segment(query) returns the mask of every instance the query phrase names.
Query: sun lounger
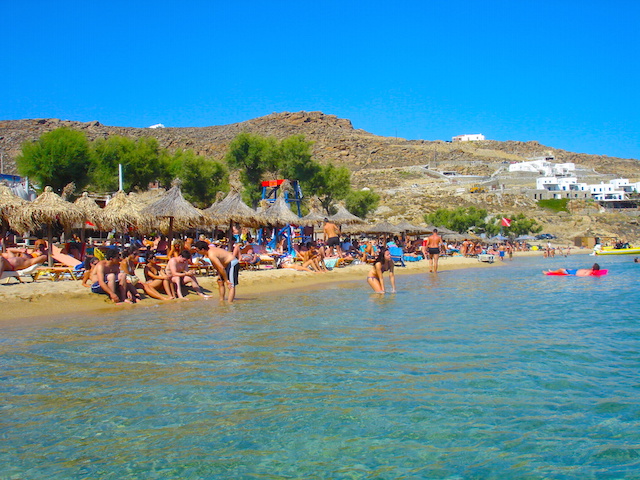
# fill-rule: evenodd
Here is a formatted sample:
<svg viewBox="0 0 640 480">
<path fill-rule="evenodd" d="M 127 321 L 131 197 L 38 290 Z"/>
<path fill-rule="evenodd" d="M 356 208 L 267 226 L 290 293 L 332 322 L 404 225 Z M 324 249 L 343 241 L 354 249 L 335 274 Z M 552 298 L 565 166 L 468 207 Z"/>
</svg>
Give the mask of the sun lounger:
<svg viewBox="0 0 640 480">
<path fill-rule="evenodd" d="M 36 280 L 38 275 L 37 271 L 41 264 L 35 264 L 24 269 L 15 271 L 3 271 L 0 280 L 6 278 L 8 283 L 9 279 L 16 278 L 21 284 L 23 278 L 31 277 L 32 282 Z"/>
<path fill-rule="evenodd" d="M 51 267 L 41 266 L 36 269 L 34 281 L 41 277 L 56 281 L 64 279 L 79 280 L 82 276 L 82 270 L 77 270 L 73 267 L 65 266 L 55 266 Z"/>
<path fill-rule="evenodd" d="M 406 266 L 404 260 L 404 253 L 402 249 L 402 248 L 395 246 L 389 246 L 389 253 L 391 254 L 391 258 L 395 265 L 399 265 L 403 267 L 405 267 Z"/>
</svg>

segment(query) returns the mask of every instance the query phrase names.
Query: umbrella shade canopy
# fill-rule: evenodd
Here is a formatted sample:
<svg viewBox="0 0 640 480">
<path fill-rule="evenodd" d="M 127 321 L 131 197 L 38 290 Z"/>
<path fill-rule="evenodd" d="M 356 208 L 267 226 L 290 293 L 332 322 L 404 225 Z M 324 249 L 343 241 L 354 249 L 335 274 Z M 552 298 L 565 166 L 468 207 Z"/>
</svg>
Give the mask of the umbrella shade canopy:
<svg viewBox="0 0 640 480">
<path fill-rule="evenodd" d="M 336 214 L 333 215 L 328 219 L 337 224 L 348 224 L 365 223 L 365 221 L 359 217 L 351 213 L 342 205 L 338 205 Z"/>
<path fill-rule="evenodd" d="M 33 202 L 27 202 L 22 206 L 17 214 L 23 232 L 29 230 L 51 225 L 58 222 L 65 227 L 70 227 L 74 224 L 83 220 L 83 213 L 78 207 L 71 203 L 64 200 L 58 195 L 54 193 L 51 187 L 47 186 L 42 194 L 36 198 Z"/>
<path fill-rule="evenodd" d="M 311 225 L 323 222 L 324 218 L 326 218 L 326 217 L 316 210 L 312 209 L 306 216 L 302 217 L 301 221 L 302 223 L 307 225 Z"/>
<path fill-rule="evenodd" d="M 517 241 L 529 240 L 533 240 L 537 239 L 533 236 L 529 235 L 521 235 L 514 239 Z"/>
<path fill-rule="evenodd" d="M 459 233 L 445 227 L 439 226 L 441 227 L 434 227 L 429 231 L 433 231 L 433 229 L 437 229 L 440 234 L 455 234 Z"/>
<path fill-rule="evenodd" d="M 141 208 L 141 204 L 135 201 L 133 197 L 129 197 L 122 191 L 118 191 L 108 202 L 103 210 L 103 215 L 102 219 L 104 228 L 113 229 L 120 233 L 126 233 L 144 224 L 144 220 L 140 212 Z"/>
<path fill-rule="evenodd" d="M 508 240 L 508 237 L 504 236 L 500 234 L 499 234 L 487 240 L 490 241 L 501 241 Z"/>
<path fill-rule="evenodd" d="M 22 207 L 17 215 L 24 231 L 31 230 L 38 228 L 47 227 L 49 267 L 53 263 L 51 254 L 52 250 L 52 226 L 57 222 L 66 228 L 70 228 L 75 223 L 83 221 L 83 213 L 78 207 L 71 203 L 64 200 L 59 196 L 55 194 L 50 186 L 47 186 L 42 194 L 36 198 L 33 202 L 27 203 Z"/>
<path fill-rule="evenodd" d="M 233 222 L 252 227 L 258 227 L 265 223 L 261 215 L 244 203 L 239 193 L 234 192 L 228 194 L 226 198 L 220 202 L 210 214 L 221 223 L 228 223 Z"/>
<path fill-rule="evenodd" d="M 177 223 L 181 225 L 195 227 L 204 223 L 204 216 L 202 212 L 191 205 L 182 195 L 179 183 L 176 183 L 171 189 L 147 206 L 141 209 L 141 213 L 144 217 L 157 218 L 171 218 Z"/>
<path fill-rule="evenodd" d="M 100 227 L 102 223 L 102 209 L 98 205 L 93 199 L 89 197 L 87 192 L 83 192 L 82 196 L 77 199 L 73 204 L 80 209 L 83 215 L 83 227 L 87 221 L 98 227 Z"/>
<path fill-rule="evenodd" d="M 219 205 L 225 197 L 225 193 L 221 191 L 217 191 L 216 198 L 212 205 L 207 208 L 203 210 L 203 215 L 204 214 L 209 224 L 213 225 L 219 222 L 215 216 L 215 213 Z"/>
<path fill-rule="evenodd" d="M 394 234 L 401 233 L 397 226 L 393 225 L 388 222 L 380 222 L 368 228 L 366 231 L 370 233 L 383 234 Z"/>
<path fill-rule="evenodd" d="M 409 234 L 418 234 L 432 232 L 434 229 L 429 230 L 427 226 L 420 226 L 414 225 L 406 221 L 402 221 L 396 226 L 401 232 Z"/>
<path fill-rule="evenodd" d="M 274 203 L 262 214 L 264 221 L 268 224 L 272 225 L 301 224 L 302 219 L 292 212 L 287 203 L 282 197 L 278 197 Z"/>
<path fill-rule="evenodd" d="M 370 225 L 366 224 L 362 223 L 364 224 L 356 224 L 348 225 L 342 228 L 341 227 L 341 232 L 348 235 L 368 232 L 369 230 Z"/>
<path fill-rule="evenodd" d="M 457 233 L 453 233 L 449 234 L 442 234 L 443 238 L 449 241 L 462 241 L 468 238 L 468 236 L 466 235 L 461 234 Z"/>
<path fill-rule="evenodd" d="M 0 185 L 0 218 L 5 221 L 11 224 L 11 220 L 16 220 L 20 210 L 27 202 L 13 193 L 11 189 L 4 185 Z"/>
</svg>

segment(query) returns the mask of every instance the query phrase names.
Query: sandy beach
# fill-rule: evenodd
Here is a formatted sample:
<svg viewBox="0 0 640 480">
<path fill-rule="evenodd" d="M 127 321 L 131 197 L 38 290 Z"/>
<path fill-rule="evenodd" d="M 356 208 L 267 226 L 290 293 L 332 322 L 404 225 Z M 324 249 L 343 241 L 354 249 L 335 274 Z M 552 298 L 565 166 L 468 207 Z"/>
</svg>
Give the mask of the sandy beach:
<svg viewBox="0 0 640 480">
<path fill-rule="evenodd" d="M 0 285 L 0 321 L 3 325 L 45 321 L 54 318 L 61 318 L 70 313 L 76 314 L 85 312 L 92 315 L 98 314 L 102 311 L 137 308 L 166 303 L 146 297 L 138 305 L 115 305 L 107 300 L 106 296 L 93 294 L 78 281 L 69 280 L 51 281 L 47 279 L 40 279 L 36 282 L 26 281 L 19 283 L 12 279 L 8 284 L 5 279 Z M 245 270 L 241 271 L 236 301 L 242 301 L 248 295 L 252 296 L 278 291 L 294 289 L 303 289 L 312 286 L 345 281 L 361 280 L 366 288 L 365 278 L 370 266 L 360 264 L 334 269 L 330 272 L 317 274 L 287 269 L 263 269 L 255 271 Z M 497 267 L 509 261 L 501 262 L 496 258 L 496 262 L 492 264 L 480 262 L 474 258 L 465 258 L 461 256 L 440 258 L 440 270 L 444 272 L 457 269 Z M 214 305 L 218 303 L 218 298 L 216 276 L 199 276 L 198 280 L 204 289 L 214 296 L 210 299 L 204 300 L 191 291 L 187 296 L 188 301 L 207 301 Z M 429 265 L 428 261 L 406 262 L 407 267 L 396 267 L 395 271 L 396 275 L 429 273 Z M 541 251 L 516 252 L 513 261 L 525 256 L 543 256 Z M 590 253 L 590 250 L 577 250 L 571 253 Z M 143 278 L 141 269 L 137 274 Z M 401 278 L 398 287 L 402 288 Z"/>
</svg>

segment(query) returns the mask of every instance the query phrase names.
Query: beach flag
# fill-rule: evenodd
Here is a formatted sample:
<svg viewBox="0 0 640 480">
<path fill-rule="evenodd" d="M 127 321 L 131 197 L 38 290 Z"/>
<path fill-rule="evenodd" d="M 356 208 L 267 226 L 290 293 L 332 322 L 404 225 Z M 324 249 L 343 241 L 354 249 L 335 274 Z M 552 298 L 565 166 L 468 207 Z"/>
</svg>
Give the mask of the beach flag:
<svg viewBox="0 0 640 480">
<path fill-rule="evenodd" d="M 511 219 L 508 219 L 503 217 L 502 220 L 501 225 L 505 227 L 510 227 L 511 223 Z"/>
</svg>

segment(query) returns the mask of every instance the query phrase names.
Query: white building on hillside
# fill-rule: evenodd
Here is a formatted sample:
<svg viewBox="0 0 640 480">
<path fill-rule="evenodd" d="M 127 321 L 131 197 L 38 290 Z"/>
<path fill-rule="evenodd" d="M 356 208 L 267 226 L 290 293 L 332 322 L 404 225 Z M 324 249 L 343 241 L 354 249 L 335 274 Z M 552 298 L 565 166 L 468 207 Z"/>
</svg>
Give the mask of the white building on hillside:
<svg viewBox="0 0 640 480">
<path fill-rule="evenodd" d="M 548 156 L 546 157 L 535 157 L 526 162 L 514 163 L 509 165 L 509 172 L 518 172 L 537 173 L 546 177 L 555 176 L 569 176 L 575 172 L 575 164 L 571 163 L 551 163 L 556 159 L 552 156 Z"/>
<path fill-rule="evenodd" d="M 632 184 L 626 179 L 614 179 L 607 183 L 602 183 L 589 186 L 592 196 L 594 200 L 603 201 L 628 200 L 630 194 L 640 192 L 640 182 Z"/>
<path fill-rule="evenodd" d="M 482 134 L 463 134 L 465 135 L 461 135 L 452 137 L 452 142 L 478 141 L 480 141 L 485 140 L 485 136 Z"/>
<path fill-rule="evenodd" d="M 636 183 L 629 183 L 628 179 L 616 179 L 612 180 L 608 183 L 603 183 L 592 185 L 584 183 L 578 183 L 576 177 L 566 177 L 547 176 L 536 179 L 536 189 L 539 193 L 533 193 L 533 199 L 546 199 L 550 198 L 559 199 L 565 198 L 572 199 L 591 199 L 602 202 L 612 202 L 629 200 L 629 194 L 640 192 L 640 182 Z"/>
</svg>

